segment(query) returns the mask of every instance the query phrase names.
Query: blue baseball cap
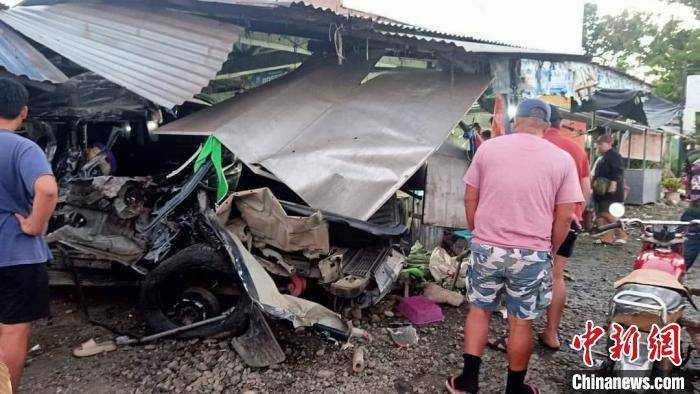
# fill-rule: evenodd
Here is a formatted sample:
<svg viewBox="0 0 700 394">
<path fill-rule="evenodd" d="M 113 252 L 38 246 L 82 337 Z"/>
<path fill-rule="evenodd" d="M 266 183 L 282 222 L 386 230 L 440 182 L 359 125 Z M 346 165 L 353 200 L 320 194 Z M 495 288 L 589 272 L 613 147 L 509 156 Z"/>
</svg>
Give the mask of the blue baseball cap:
<svg viewBox="0 0 700 394">
<path fill-rule="evenodd" d="M 551 112 L 550 105 L 546 102 L 540 99 L 526 99 L 521 102 L 517 107 L 516 114 L 517 117 L 529 117 L 536 118 L 542 120 L 546 122 L 550 122 Z"/>
</svg>

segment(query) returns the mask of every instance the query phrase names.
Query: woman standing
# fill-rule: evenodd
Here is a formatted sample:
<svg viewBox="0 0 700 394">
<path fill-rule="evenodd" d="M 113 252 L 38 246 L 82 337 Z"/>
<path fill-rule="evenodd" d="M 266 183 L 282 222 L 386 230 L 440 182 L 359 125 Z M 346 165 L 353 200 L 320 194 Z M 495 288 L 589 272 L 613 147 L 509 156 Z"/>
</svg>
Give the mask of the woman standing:
<svg viewBox="0 0 700 394">
<path fill-rule="evenodd" d="M 613 148 L 613 136 L 605 134 L 598 137 L 597 142 L 597 149 L 602 155 L 595 166 L 593 178 L 593 198 L 596 208 L 597 224 L 600 226 L 617 222 L 618 219 L 609 213 L 609 208 L 612 203 L 624 203 L 624 164 L 622 156 Z M 614 232 L 605 232 L 596 243 L 612 245 L 621 245 L 626 244 L 627 239 L 627 235 L 621 227 Z"/>
</svg>

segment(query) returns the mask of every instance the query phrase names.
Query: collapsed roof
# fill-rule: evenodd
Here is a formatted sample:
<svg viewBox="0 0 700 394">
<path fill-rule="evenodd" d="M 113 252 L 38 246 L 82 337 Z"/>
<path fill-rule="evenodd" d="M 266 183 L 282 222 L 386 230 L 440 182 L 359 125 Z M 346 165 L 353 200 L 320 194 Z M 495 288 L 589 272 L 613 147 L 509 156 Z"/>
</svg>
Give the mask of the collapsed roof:
<svg viewBox="0 0 700 394">
<path fill-rule="evenodd" d="M 156 131 L 162 134 L 213 134 L 230 150 L 251 167 L 264 167 L 293 190 L 312 207 L 364 220 L 368 219 L 425 161 L 442 143 L 454 126 L 489 85 L 491 79 L 486 75 L 427 71 L 386 72 L 362 83 L 374 64 L 372 60 L 346 55 L 346 62 L 340 67 L 335 56 L 309 59 L 297 70 L 271 83 L 164 126 Z"/>
</svg>

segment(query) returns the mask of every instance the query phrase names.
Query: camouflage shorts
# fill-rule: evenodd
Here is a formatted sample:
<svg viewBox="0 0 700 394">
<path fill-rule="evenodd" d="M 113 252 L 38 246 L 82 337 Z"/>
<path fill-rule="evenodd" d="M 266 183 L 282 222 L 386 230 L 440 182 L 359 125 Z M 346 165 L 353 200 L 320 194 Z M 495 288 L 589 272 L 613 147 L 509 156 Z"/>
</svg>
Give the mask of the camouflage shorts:
<svg viewBox="0 0 700 394">
<path fill-rule="evenodd" d="M 499 307 L 504 290 L 506 295 L 506 306 L 509 314 L 519 319 L 528 320 L 534 319 L 543 313 L 552 300 L 552 259 L 550 253 L 521 249 L 502 248 L 472 243 L 471 248 L 471 264 L 467 278 L 469 303 L 485 310 L 492 311 Z"/>
</svg>

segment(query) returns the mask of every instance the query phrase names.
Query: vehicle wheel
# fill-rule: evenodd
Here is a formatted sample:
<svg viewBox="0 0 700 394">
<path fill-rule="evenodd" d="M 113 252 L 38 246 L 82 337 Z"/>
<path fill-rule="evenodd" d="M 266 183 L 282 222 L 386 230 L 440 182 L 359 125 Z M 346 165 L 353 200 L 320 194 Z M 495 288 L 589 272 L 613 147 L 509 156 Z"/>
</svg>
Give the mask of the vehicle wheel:
<svg viewBox="0 0 700 394">
<path fill-rule="evenodd" d="M 249 321 L 247 311 L 250 300 L 241 287 L 233 266 L 224 256 L 208 245 L 196 244 L 182 250 L 163 262 L 146 276 L 141 288 L 140 300 L 142 313 L 149 328 L 156 332 L 162 332 L 214 317 L 234 306 L 234 310 L 230 316 L 222 321 L 185 331 L 175 335 L 179 338 L 198 338 L 212 336 L 229 331 L 234 336 L 240 336 L 247 330 Z"/>
</svg>

